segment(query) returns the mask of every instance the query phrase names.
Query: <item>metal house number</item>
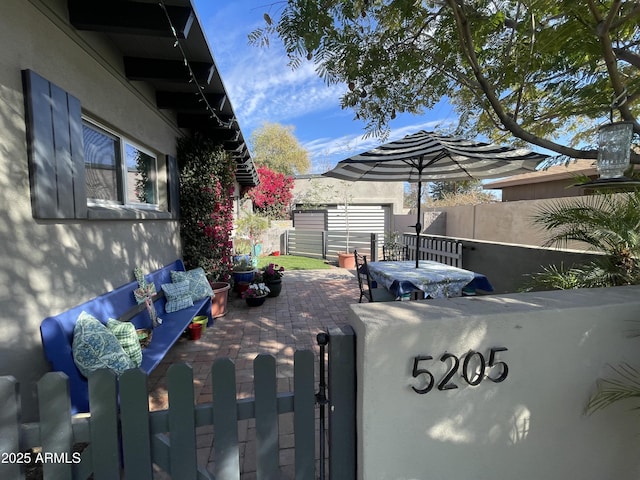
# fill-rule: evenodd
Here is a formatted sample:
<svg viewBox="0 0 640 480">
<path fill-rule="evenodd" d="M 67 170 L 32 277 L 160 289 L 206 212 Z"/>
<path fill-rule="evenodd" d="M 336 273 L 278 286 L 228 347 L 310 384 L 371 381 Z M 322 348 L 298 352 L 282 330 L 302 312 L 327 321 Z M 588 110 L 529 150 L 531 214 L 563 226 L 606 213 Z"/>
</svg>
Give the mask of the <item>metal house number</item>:
<svg viewBox="0 0 640 480">
<path fill-rule="evenodd" d="M 504 347 L 492 347 L 489 352 L 488 361 L 481 352 L 471 350 L 460 357 L 450 353 L 444 353 L 439 359 L 441 363 L 449 364 L 448 370 L 437 384 L 437 390 L 446 390 L 457 389 L 458 385 L 451 381 L 459 369 L 463 380 L 470 386 L 478 386 L 484 378 L 496 383 L 502 382 L 507 378 L 509 371 L 508 365 L 497 357 L 501 353 L 509 350 Z M 412 377 L 420 380 L 420 386 L 410 386 L 417 394 L 425 394 L 430 392 L 436 383 L 435 377 L 426 367 L 426 362 L 434 359 L 429 355 L 418 355 L 413 358 Z M 462 366 L 459 364 L 462 358 Z"/>
</svg>

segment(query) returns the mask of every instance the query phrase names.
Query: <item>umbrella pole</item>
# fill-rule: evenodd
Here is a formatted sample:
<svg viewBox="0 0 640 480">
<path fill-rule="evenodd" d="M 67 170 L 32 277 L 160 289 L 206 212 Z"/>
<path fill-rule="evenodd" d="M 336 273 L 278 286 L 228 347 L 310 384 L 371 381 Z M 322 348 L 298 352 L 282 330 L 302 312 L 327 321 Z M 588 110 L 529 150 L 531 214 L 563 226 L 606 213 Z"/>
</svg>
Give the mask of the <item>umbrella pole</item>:
<svg viewBox="0 0 640 480">
<path fill-rule="evenodd" d="M 419 264 L 419 258 L 420 238 L 420 234 L 422 227 L 420 222 L 421 216 L 421 195 L 422 183 L 420 179 L 418 182 L 418 189 L 417 212 L 417 222 L 415 226 L 416 232 L 415 263 L 415 268 L 418 268 Z"/>
</svg>

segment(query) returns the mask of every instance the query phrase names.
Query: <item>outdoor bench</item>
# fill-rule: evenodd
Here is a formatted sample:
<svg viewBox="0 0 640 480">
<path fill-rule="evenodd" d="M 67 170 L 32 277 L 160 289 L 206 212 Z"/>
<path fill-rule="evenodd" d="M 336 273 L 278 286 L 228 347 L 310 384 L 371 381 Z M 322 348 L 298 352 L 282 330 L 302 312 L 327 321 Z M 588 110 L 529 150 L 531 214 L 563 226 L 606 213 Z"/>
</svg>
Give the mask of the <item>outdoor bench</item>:
<svg viewBox="0 0 640 480">
<path fill-rule="evenodd" d="M 138 304 L 132 292 L 139 286 L 137 281 L 133 281 L 59 314 L 45 318 L 40 327 L 42 342 L 46 358 L 50 363 L 53 371 L 65 372 L 69 379 L 72 413 L 89 412 L 88 379 L 81 374 L 73 360 L 72 345 L 75 324 L 80 314 L 84 311 L 106 324 L 109 318 L 132 322 L 138 330 L 152 328 L 152 323 L 144 303 Z M 174 262 L 146 275 L 145 279 L 148 285 L 154 282 L 158 294 L 153 298 L 158 317 L 162 319 L 162 323 L 154 328 L 150 344 L 142 350 L 142 362 L 139 368 L 148 374 L 158 365 L 169 350 L 196 316 L 208 316 L 207 324 L 212 326 L 213 320 L 211 314 L 211 297 L 206 297 L 200 300 L 194 301 L 194 305 L 172 313 L 166 313 L 165 308 L 166 299 L 160 286 L 172 282 L 171 271 L 185 271 L 184 264 L 179 259 Z"/>
</svg>

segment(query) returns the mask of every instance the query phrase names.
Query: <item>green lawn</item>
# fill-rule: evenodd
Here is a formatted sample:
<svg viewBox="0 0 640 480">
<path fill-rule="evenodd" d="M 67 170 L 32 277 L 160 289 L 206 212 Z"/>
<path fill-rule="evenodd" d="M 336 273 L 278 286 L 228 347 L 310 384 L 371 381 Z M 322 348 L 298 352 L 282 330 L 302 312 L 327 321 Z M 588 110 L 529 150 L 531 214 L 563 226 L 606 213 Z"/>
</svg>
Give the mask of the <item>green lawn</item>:
<svg viewBox="0 0 640 480">
<path fill-rule="evenodd" d="M 333 268 L 322 259 L 316 259 L 298 256 L 286 255 L 282 255 L 280 256 L 264 256 L 258 258 L 258 267 L 261 268 L 271 263 L 276 264 L 285 268 L 285 271 L 290 270 L 303 270 L 326 269 Z"/>
</svg>

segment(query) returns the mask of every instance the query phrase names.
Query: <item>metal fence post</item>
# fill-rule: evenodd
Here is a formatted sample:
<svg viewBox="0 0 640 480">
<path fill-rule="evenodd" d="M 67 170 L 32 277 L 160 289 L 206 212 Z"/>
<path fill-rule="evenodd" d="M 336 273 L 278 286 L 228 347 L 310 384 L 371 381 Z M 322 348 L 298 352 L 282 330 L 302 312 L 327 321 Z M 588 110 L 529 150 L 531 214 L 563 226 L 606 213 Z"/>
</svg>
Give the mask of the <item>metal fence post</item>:
<svg viewBox="0 0 640 480">
<path fill-rule="evenodd" d="M 283 241 L 282 250 L 284 255 L 289 255 L 289 230 L 285 230 L 283 234 Z"/>
<path fill-rule="evenodd" d="M 356 394 L 355 333 L 350 326 L 339 327 L 329 329 L 329 349 L 328 372 L 329 396 L 329 480 L 352 480 L 356 478 Z"/>
<path fill-rule="evenodd" d="M 322 231 L 322 255 L 323 259 L 327 259 L 328 245 L 328 232 L 326 231 Z"/>
</svg>

